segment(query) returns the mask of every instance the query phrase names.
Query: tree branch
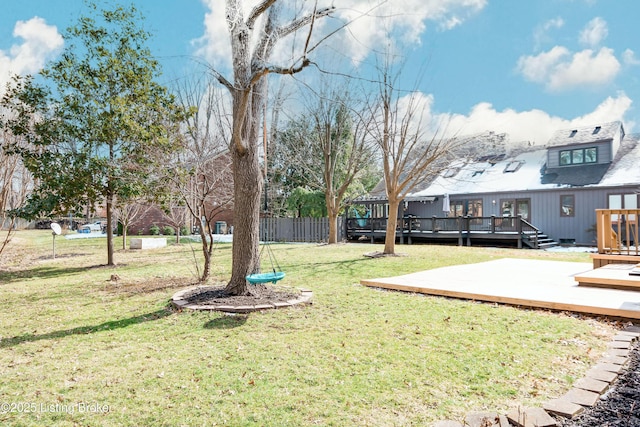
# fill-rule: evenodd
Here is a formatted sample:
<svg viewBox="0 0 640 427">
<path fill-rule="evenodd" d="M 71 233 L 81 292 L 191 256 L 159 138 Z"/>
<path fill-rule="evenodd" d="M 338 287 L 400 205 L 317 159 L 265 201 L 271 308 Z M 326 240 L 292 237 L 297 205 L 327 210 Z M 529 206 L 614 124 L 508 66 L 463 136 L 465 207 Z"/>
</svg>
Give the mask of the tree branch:
<svg viewBox="0 0 640 427">
<path fill-rule="evenodd" d="M 207 66 L 210 72 L 216 80 L 224 86 L 230 91 L 234 91 L 234 87 L 232 83 L 228 80 L 219 72 L 212 67 L 208 65 Z"/>
<path fill-rule="evenodd" d="M 314 13 L 300 18 L 296 20 L 291 22 L 287 26 L 279 27 L 276 31 L 279 38 L 285 37 L 290 34 L 321 17 L 328 16 L 331 12 L 335 10 L 335 6 L 331 6 L 318 10 L 314 10 Z M 305 49 L 307 47 L 305 44 Z"/>
<path fill-rule="evenodd" d="M 247 28 L 253 29 L 256 21 L 268 8 L 274 4 L 278 0 L 263 0 L 263 2 L 255 6 L 252 10 L 246 22 Z"/>
</svg>

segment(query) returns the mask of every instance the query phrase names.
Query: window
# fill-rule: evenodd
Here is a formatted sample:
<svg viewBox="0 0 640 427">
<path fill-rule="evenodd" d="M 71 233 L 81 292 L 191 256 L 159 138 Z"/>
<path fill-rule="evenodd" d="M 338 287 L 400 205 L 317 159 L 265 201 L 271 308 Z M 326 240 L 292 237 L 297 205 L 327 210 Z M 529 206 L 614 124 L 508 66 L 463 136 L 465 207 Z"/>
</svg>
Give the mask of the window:
<svg viewBox="0 0 640 427">
<path fill-rule="evenodd" d="M 450 206 L 451 207 L 450 211 L 450 215 L 455 217 L 464 216 L 465 204 L 463 201 L 451 201 Z"/>
<path fill-rule="evenodd" d="M 506 166 L 503 172 L 506 173 L 511 173 L 515 172 L 520 168 L 523 163 L 524 162 L 518 161 L 512 161 Z"/>
<path fill-rule="evenodd" d="M 597 163 L 597 147 L 591 147 L 589 148 L 585 148 L 566 150 L 561 150 L 559 153 L 559 162 L 560 166 L 576 165 L 588 163 Z"/>
<path fill-rule="evenodd" d="M 513 200 L 505 199 L 507 200 L 502 200 L 500 205 L 501 209 L 501 216 L 522 216 L 523 220 L 530 221 L 530 199 L 517 199 Z"/>
<path fill-rule="evenodd" d="M 638 194 L 633 193 L 631 194 L 609 194 L 608 199 L 609 209 L 638 209 Z M 635 221 L 635 215 L 631 214 L 626 216 L 627 221 Z M 619 219 L 617 214 L 611 216 L 612 222 L 617 223 Z"/>
<path fill-rule="evenodd" d="M 580 164 L 584 163 L 584 150 L 572 150 L 572 163 L 575 164 Z"/>
<path fill-rule="evenodd" d="M 467 213 L 469 216 L 476 217 L 482 217 L 483 213 L 482 205 L 482 201 L 483 200 L 480 199 L 476 200 L 470 200 L 468 203 L 468 209 Z"/>
<path fill-rule="evenodd" d="M 585 163 L 596 163 L 597 161 L 597 148 L 593 147 L 591 148 L 586 148 L 584 151 L 584 159 Z"/>
<path fill-rule="evenodd" d="M 514 216 L 515 214 L 515 201 L 511 200 L 503 200 L 501 204 L 501 212 L 502 216 Z"/>
<path fill-rule="evenodd" d="M 378 203 L 372 205 L 372 218 L 387 218 L 388 216 L 388 204 L 378 204 Z"/>
<path fill-rule="evenodd" d="M 561 205 L 560 216 L 563 217 L 571 217 L 575 216 L 575 195 L 560 195 L 560 207 Z"/>
<path fill-rule="evenodd" d="M 466 200 L 450 201 L 450 215 L 455 217 L 462 216 L 482 217 L 483 213 L 483 206 L 482 199 L 475 200 Z"/>
<path fill-rule="evenodd" d="M 638 209 L 638 194 L 609 194 L 608 201 L 609 199 L 609 209 Z"/>
</svg>

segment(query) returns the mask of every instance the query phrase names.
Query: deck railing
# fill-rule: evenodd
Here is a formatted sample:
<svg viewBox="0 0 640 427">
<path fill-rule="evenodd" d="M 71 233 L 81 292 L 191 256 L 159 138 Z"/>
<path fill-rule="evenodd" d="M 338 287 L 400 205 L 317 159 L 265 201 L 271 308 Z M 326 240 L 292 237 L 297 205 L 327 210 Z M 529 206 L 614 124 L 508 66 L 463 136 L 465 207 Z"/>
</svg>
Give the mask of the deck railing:
<svg viewBox="0 0 640 427">
<path fill-rule="evenodd" d="M 537 247 L 539 230 L 519 216 L 511 216 L 499 217 L 495 216 L 485 217 L 473 217 L 469 216 L 461 217 L 426 217 L 406 216 L 399 219 L 396 231 L 397 235 L 409 237 L 414 236 L 454 234 L 459 237 L 461 245 L 463 238 L 467 238 L 471 235 L 510 235 L 515 238 L 526 239 L 533 247 Z M 371 235 L 379 235 L 386 232 L 387 218 L 350 218 L 346 218 L 347 226 L 346 225 L 347 235 L 357 235 L 361 233 Z"/>
<path fill-rule="evenodd" d="M 639 229 L 638 220 L 640 213 L 640 209 L 596 209 L 596 228 L 598 248 L 598 253 L 603 254 L 636 255 L 640 255 L 638 244 Z"/>
</svg>

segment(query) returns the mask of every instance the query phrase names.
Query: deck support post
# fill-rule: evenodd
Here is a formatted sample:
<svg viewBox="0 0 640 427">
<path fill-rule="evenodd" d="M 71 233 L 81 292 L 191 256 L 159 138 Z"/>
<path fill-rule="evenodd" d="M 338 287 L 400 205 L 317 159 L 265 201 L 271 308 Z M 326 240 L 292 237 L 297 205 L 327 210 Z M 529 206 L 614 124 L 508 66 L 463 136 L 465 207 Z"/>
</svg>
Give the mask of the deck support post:
<svg viewBox="0 0 640 427">
<path fill-rule="evenodd" d="M 471 216 L 467 215 L 464 221 L 467 238 L 467 246 L 471 247 L 471 242 L 470 217 Z"/>
<path fill-rule="evenodd" d="M 522 249 L 523 245 L 522 238 L 522 215 L 519 214 L 517 217 L 517 223 L 516 230 L 518 237 L 517 241 L 518 243 L 518 249 Z"/>
<path fill-rule="evenodd" d="M 374 236 L 374 232 L 375 228 L 374 228 L 373 209 L 373 205 L 369 205 L 368 207 L 371 214 L 369 219 L 371 232 L 371 244 L 374 244 L 375 240 Z"/>
</svg>

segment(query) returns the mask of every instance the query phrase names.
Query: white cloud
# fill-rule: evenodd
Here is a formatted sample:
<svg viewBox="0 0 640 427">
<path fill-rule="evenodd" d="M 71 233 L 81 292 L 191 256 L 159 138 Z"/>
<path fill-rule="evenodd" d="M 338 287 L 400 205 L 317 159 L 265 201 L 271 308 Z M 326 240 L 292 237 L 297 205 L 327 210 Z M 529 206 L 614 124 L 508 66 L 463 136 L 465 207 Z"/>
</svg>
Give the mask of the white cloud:
<svg viewBox="0 0 640 427">
<path fill-rule="evenodd" d="M 587 46 L 594 47 L 599 45 L 608 35 L 608 27 L 606 21 L 599 17 L 596 17 L 589 22 L 581 32 L 579 39 L 581 43 Z"/>
<path fill-rule="evenodd" d="M 620 65 L 611 48 L 602 48 L 596 53 L 589 49 L 574 54 L 571 61 L 558 64 L 553 73 L 550 77 L 548 85 L 551 90 L 562 90 L 568 88 L 581 86 L 586 87 L 592 85 L 603 85 L 613 81 L 620 70 Z"/>
<path fill-rule="evenodd" d="M 554 91 L 568 90 L 577 87 L 585 87 L 605 85 L 613 81 L 620 71 L 621 65 L 615 56 L 612 49 L 603 47 L 597 53 L 589 48 L 571 55 L 567 48 L 560 46 L 556 46 L 549 51 L 536 55 L 521 57 L 518 62 L 517 69 L 527 80 L 544 84 L 547 89 Z"/>
<path fill-rule="evenodd" d="M 632 101 L 625 93 L 621 92 L 615 97 L 608 97 L 591 112 L 584 115 L 572 118 L 564 118 L 553 116 L 546 112 L 538 109 L 534 109 L 526 111 L 517 111 L 513 109 L 496 110 L 491 103 L 480 103 L 474 106 L 468 114 L 441 114 L 433 113 L 433 121 L 445 124 L 447 131 L 445 138 L 457 135 L 467 135 L 489 131 L 508 134 L 512 142 L 529 141 L 537 145 L 545 145 L 556 130 L 579 126 L 583 126 L 619 120 L 623 122 L 628 133 L 635 124 L 629 120 L 625 121 L 625 114 L 631 109 Z"/>
<path fill-rule="evenodd" d="M 562 63 L 570 54 L 567 48 L 560 46 L 555 46 L 550 51 L 541 53 L 537 55 L 525 56 L 521 57 L 518 61 L 517 69 L 521 72 L 526 79 L 538 83 L 544 83 L 549 80 L 549 76 L 554 74 L 554 71 L 558 65 Z"/>
<path fill-rule="evenodd" d="M 34 73 L 40 70 L 44 65 L 47 60 L 60 51 L 64 44 L 64 40 L 57 30 L 57 26 L 47 25 L 44 19 L 35 17 L 27 21 L 18 21 L 14 27 L 13 36 L 24 41 L 20 44 L 14 44 L 8 52 L 0 49 L 0 82 L 2 90 L 12 74 L 18 74 L 22 75 Z"/>
<path fill-rule="evenodd" d="M 459 25 L 484 8 L 489 0 L 401 0 L 372 2 L 371 0 L 342 0 L 338 5 L 333 15 L 343 22 L 350 22 L 347 28 L 341 31 L 326 42 L 327 46 L 339 51 L 355 62 L 363 59 L 376 47 L 389 45 L 391 36 L 396 43 L 410 44 L 419 44 L 421 36 L 429 22 L 433 23 L 443 30 L 449 29 Z M 205 34 L 193 42 L 197 49 L 196 54 L 202 56 L 218 68 L 229 68 L 230 54 L 229 37 L 225 17 L 225 0 L 203 0 L 209 11 L 205 17 Z M 285 3 L 291 7 L 283 13 L 287 16 L 299 15 L 312 6 L 312 2 L 302 2 L 296 6 L 293 0 Z M 336 28 L 333 20 L 322 19 L 315 23 L 318 36 Z M 280 50 L 281 57 L 291 57 L 290 43 L 286 48 Z M 319 8 L 334 4 L 333 0 L 320 0 Z M 244 2 L 247 11 L 253 6 L 255 2 Z M 304 40 L 302 34 L 298 38 L 299 46 Z"/>
<path fill-rule="evenodd" d="M 218 68 L 221 66 L 216 63 L 223 59 L 224 65 L 228 66 L 231 55 L 231 49 L 228 30 L 225 18 L 225 4 L 224 0 L 202 0 L 209 9 L 204 18 L 205 30 L 205 34 L 198 39 L 192 41 L 192 44 L 197 48 L 196 54 L 203 57 L 207 60 L 212 62 L 214 67 Z"/>
<path fill-rule="evenodd" d="M 556 29 L 562 28 L 565 24 L 563 19 L 559 17 L 552 19 L 547 21 L 543 24 L 537 27 L 534 32 L 534 48 L 536 51 L 539 50 L 544 43 L 550 41 L 548 34 L 551 30 Z"/>
<path fill-rule="evenodd" d="M 635 55 L 634 51 L 630 49 L 626 49 L 623 53 L 622 56 L 623 62 L 627 65 L 640 65 L 640 59 L 638 59 Z"/>
<path fill-rule="evenodd" d="M 618 120 L 623 121 L 627 131 L 631 131 L 633 122 L 623 120 L 626 112 L 629 110 L 632 104 L 632 100 L 623 92 L 619 92 L 615 98 L 609 97 L 596 107 L 594 111 L 577 118 L 571 124 L 582 125 L 586 125 L 606 122 Z"/>
</svg>

